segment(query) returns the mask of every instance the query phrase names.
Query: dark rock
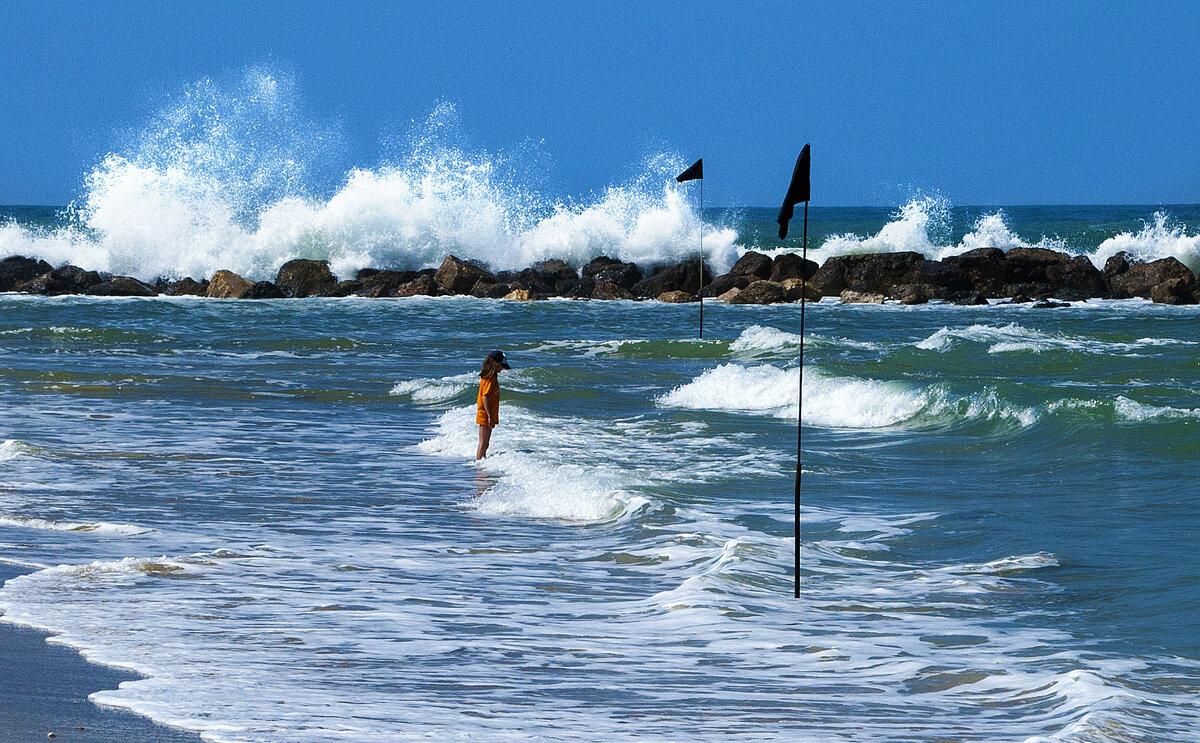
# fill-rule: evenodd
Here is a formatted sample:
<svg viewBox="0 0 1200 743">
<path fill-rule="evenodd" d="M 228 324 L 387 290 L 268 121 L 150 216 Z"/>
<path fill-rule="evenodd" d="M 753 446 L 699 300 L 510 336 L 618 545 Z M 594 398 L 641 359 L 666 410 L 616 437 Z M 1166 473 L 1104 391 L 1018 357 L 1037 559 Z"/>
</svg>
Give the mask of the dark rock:
<svg viewBox="0 0 1200 743">
<path fill-rule="evenodd" d="M 590 294 L 591 298 L 599 300 L 634 299 L 634 296 L 630 290 L 611 280 L 601 278 L 594 281 L 594 285 Z"/>
<path fill-rule="evenodd" d="M 970 306 L 988 305 L 988 299 L 986 295 L 980 292 L 968 291 L 955 293 L 946 299 L 955 305 Z"/>
<path fill-rule="evenodd" d="M 758 280 L 741 289 L 735 296 L 728 300 L 730 304 L 770 304 L 788 301 L 787 292 L 782 283 L 766 280 Z"/>
<path fill-rule="evenodd" d="M 1189 281 L 1179 276 L 1167 279 L 1151 289 L 1151 298 L 1154 303 L 1174 305 L 1190 305 L 1198 303 L 1198 288 L 1195 280 Z"/>
<path fill-rule="evenodd" d="M 672 291 L 687 291 L 695 294 L 700 287 L 701 276 L 697 261 L 685 261 L 681 263 L 661 267 L 651 275 L 638 282 L 631 290 L 635 296 L 644 297 L 656 297 L 665 292 Z M 703 282 L 706 286 L 713 280 L 708 267 L 704 265 L 703 276 Z"/>
<path fill-rule="evenodd" d="M 728 273 L 731 274 L 755 277 L 759 279 L 771 279 L 774 262 L 772 258 L 758 252 L 750 251 L 741 256 L 733 266 Z"/>
<path fill-rule="evenodd" d="M 406 282 L 397 287 L 394 296 L 398 297 L 423 296 L 436 296 L 439 292 L 439 287 L 435 279 L 430 274 L 422 274 L 412 281 Z"/>
<path fill-rule="evenodd" d="M 383 297 L 394 296 L 395 292 L 400 285 L 413 280 L 419 276 L 418 272 L 410 271 L 378 270 L 365 269 L 373 272 L 366 275 L 360 275 L 357 279 L 358 286 L 352 293 L 359 296 L 378 298 Z"/>
<path fill-rule="evenodd" d="M 1050 298 L 1062 301 L 1072 302 L 1085 301 L 1097 295 L 1098 294 L 1073 288 L 1061 288 L 1056 290 L 1051 294 Z"/>
<path fill-rule="evenodd" d="M 958 255 L 945 258 L 940 262 L 944 265 L 957 269 L 965 279 L 969 289 L 994 296 L 1004 293 L 1006 284 L 1005 273 L 1005 253 L 998 248 L 978 248 Z"/>
<path fill-rule="evenodd" d="M 602 279 L 607 280 L 627 290 L 631 290 L 643 277 L 643 273 L 637 265 L 631 262 L 625 262 L 615 259 L 602 256 L 593 260 L 583 267 L 582 278 Z"/>
<path fill-rule="evenodd" d="M 1041 300 L 1032 305 L 1032 308 L 1037 309 L 1042 309 L 1065 308 L 1071 306 L 1066 303 L 1047 300 Z"/>
<path fill-rule="evenodd" d="M 566 290 L 562 295 L 574 299 L 587 299 L 591 298 L 597 284 L 597 280 L 590 278 L 582 278 Z"/>
<path fill-rule="evenodd" d="M 479 281 L 471 291 L 471 295 L 480 298 L 488 298 L 497 299 L 502 298 L 518 287 L 514 287 L 505 283 L 492 283 Z"/>
<path fill-rule="evenodd" d="M 1018 293 L 1012 296 L 1008 303 L 1011 304 L 1026 304 L 1035 301 L 1030 296 Z"/>
<path fill-rule="evenodd" d="M 925 259 L 921 254 L 913 252 L 844 255 L 831 257 L 814 274 L 811 281 L 823 295 L 840 295 L 846 288 L 861 293 L 893 294 L 900 285 L 923 283 L 921 269 Z"/>
<path fill-rule="evenodd" d="M 842 291 L 839 296 L 842 303 L 846 304 L 855 303 L 878 304 L 883 304 L 885 299 L 884 295 L 880 293 L 866 292 L 862 292 L 848 289 Z"/>
<path fill-rule="evenodd" d="M 223 298 L 242 299 L 252 286 L 252 282 L 228 270 L 218 270 L 210 280 L 206 295 L 212 298 Z"/>
<path fill-rule="evenodd" d="M 175 282 L 167 282 L 159 291 L 164 294 L 171 296 L 204 296 L 207 292 L 209 285 L 208 281 L 198 282 L 188 276 Z"/>
<path fill-rule="evenodd" d="M 918 266 L 919 281 L 915 283 L 925 287 L 925 292 L 930 299 L 945 299 L 957 293 L 971 290 L 973 286 L 971 280 L 960 264 L 926 260 Z"/>
<path fill-rule="evenodd" d="M 343 280 L 338 282 L 333 289 L 329 292 L 328 296 L 333 297 L 345 297 L 353 295 L 360 291 L 363 287 L 363 282 L 357 278 L 352 280 Z"/>
<path fill-rule="evenodd" d="M 916 305 L 928 303 L 935 292 L 937 288 L 922 284 L 910 284 L 899 286 L 896 293 L 902 305 Z"/>
<path fill-rule="evenodd" d="M 150 286 L 130 277 L 116 276 L 102 281 L 92 286 L 85 293 L 94 296 L 121 296 L 144 297 L 156 296 L 157 292 Z"/>
<path fill-rule="evenodd" d="M 19 256 L 13 256 L 0 261 L 0 292 L 13 291 L 17 283 L 30 280 L 52 271 L 53 267 L 45 261 Z"/>
<path fill-rule="evenodd" d="M 339 282 L 331 272 L 327 261 L 321 261 L 305 259 L 295 259 L 285 263 L 280 269 L 274 282 L 285 296 L 299 298 L 314 296 L 330 296 Z"/>
<path fill-rule="evenodd" d="M 1005 293 L 1011 296 L 1027 296 L 1033 299 L 1047 299 L 1053 296 L 1057 288 L 1049 283 L 1022 283 L 1020 284 L 1010 285 L 1006 287 Z"/>
<path fill-rule="evenodd" d="M 52 295 L 85 293 L 89 289 L 105 280 L 100 274 L 94 271 L 90 271 L 68 264 L 51 271 L 46 293 Z"/>
<path fill-rule="evenodd" d="M 364 279 L 382 272 L 378 269 L 370 268 L 364 268 L 357 271 L 355 275 L 355 279 Z"/>
<path fill-rule="evenodd" d="M 497 283 L 497 277 L 477 265 L 462 260 L 452 255 L 448 255 L 434 275 L 434 282 L 446 293 L 459 295 L 470 294 L 478 282 Z"/>
<path fill-rule="evenodd" d="M 260 281 L 254 283 L 242 298 L 247 299 L 280 299 L 285 298 L 285 295 L 279 287 L 273 283 L 268 281 Z"/>
<path fill-rule="evenodd" d="M 731 272 L 717 277 L 705 286 L 702 294 L 706 297 L 714 297 L 719 296 L 734 288 L 744 288 L 750 284 L 755 279 L 751 276 L 735 274 Z"/>
<path fill-rule="evenodd" d="M 819 269 L 819 265 L 815 262 L 810 260 L 806 261 L 802 256 L 792 253 L 782 253 L 774 259 L 771 272 L 768 278 L 772 281 L 782 283 L 785 279 L 798 278 L 809 282 Z"/>
<path fill-rule="evenodd" d="M 1106 264 L 1104 273 L 1109 291 L 1118 298 L 1141 297 L 1149 297 L 1153 288 L 1171 278 L 1178 278 L 1190 282 L 1195 280 L 1194 274 L 1182 263 L 1172 256 L 1148 263 L 1130 260 L 1128 255 L 1122 253 L 1109 259 Z"/>
<path fill-rule="evenodd" d="M 684 291 L 677 290 L 662 293 L 657 298 L 658 301 L 666 303 L 687 303 L 699 301 L 697 295 Z"/>
<path fill-rule="evenodd" d="M 1051 295 L 1062 289 L 1075 290 L 1089 297 L 1098 296 L 1106 291 L 1102 274 L 1086 256 L 1071 256 L 1065 253 L 1041 248 L 1013 248 L 1005 254 L 1004 275 L 1012 293 L 1011 287 L 1038 285 L 1045 287 L 1038 292 Z"/>
<path fill-rule="evenodd" d="M 578 272 L 564 261 L 553 259 L 536 262 L 530 267 L 539 277 L 541 281 L 549 285 L 555 294 L 561 294 L 577 283 L 580 277 Z"/>
<path fill-rule="evenodd" d="M 813 285 L 798 278 L 790 278 L 785 280 L 781 283 L 784 288 L 787 301 L 792 302 L 803 300 L 812 302 L 819 301 L 822 296 L 818 290 Z"/>
</svg>

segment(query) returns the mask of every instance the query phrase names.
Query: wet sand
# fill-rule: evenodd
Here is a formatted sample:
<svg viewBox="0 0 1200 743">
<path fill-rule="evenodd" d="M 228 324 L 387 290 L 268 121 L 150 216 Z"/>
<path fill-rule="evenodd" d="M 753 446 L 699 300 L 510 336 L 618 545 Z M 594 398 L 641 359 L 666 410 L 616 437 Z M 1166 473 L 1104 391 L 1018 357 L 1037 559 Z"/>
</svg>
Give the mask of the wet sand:
<svg viewBox="0 0 1200 743">
<path fill-rule="evenodd" d="M 49 633 L 0 622 L 0 743 L 11 743 L 45 740 L 51 732 L 56 740 L 78 743 L 200 743 L 199 735 L 155 724 L 147 718 L 129 712 L 101 707 L 88 701 L 88 695 L 100 690 L 117 688 L 121 683 L 139 678 L 136 674 L 90 663 L 71 648 L 45 643 Z M 0 583 L 29 571 L 18 566 L 0 563 Z"/>
</svg>

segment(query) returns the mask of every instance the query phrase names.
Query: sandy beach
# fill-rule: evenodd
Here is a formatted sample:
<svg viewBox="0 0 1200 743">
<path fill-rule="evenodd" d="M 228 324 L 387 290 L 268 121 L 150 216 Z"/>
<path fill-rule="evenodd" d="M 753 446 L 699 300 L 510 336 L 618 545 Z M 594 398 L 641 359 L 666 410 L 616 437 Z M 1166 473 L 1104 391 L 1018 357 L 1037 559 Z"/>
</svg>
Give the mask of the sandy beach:
<svg viewBox="0 0 1200 743">
<path fill-rule="evenodd" d="M 46 642 L 48 633 L 0 622 L 0 720 L 0 742 L 44 740 L 52 732 L 56 740 L 78 743 L 195 743 L 201 740 L 198 735 L 158 725 L 139 715 L 98 706 L 88 701 L 88 695 L 100 689 L 115 689 L 123 682 L 138 678 L 135 674 L 86 662 L 75 650 Z M 0 563 L 0 583 L 30 571 L 18 566 Z"/>
</svg>

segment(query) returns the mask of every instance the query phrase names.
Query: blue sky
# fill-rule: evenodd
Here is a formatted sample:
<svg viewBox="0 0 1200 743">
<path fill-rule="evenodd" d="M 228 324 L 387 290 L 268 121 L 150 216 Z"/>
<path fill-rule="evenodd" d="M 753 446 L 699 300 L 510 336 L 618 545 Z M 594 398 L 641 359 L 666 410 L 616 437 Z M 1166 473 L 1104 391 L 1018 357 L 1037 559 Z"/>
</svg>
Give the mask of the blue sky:
<svg viewBox="0 0 1200 743">
<path fill-rule="evenodd" d="M 469 145 L 495 153 L 535 143 L 549 169 L 543 188 L 556 195 L 583 195 L 629 176 L 645 157 L 664 151 L 705 158 L 707 204 L 777 206 L 799 147 L 813 142 L 813 205 L 898 204 L 916 190 L 939 193 L 957 204 L 1092 203 L 1196 203 L 1200 194 L 1200 3 L 1027 2 L 829 3 L 682 3 L 116 2 L 89 4 L 8 0 L 0 6 L 0 203 L 65 203 L 77 194 L 87 171 L 129 131 L 145 123 L 163 101 L 197 79 L 231 77 L 250 66 L 268 66 L 294 78 L 306 116 L 341 131 L 343 167 L 378 163 L 382 138 L 426 117 L 442 100 L 455 104 Z"/>
</svg>

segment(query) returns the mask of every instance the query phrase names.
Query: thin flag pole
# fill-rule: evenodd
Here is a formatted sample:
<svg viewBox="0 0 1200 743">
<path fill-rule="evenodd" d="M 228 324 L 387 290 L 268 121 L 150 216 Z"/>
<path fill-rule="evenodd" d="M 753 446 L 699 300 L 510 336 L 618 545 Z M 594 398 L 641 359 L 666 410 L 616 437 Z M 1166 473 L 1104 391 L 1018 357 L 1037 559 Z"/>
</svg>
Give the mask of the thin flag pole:
<svg viewBox="0 0 1200 743">
<path fill-rule="evenodd" d="M 797 451 L 795 479 L 794 508 L 795 512 L 794 525 L 794 598 L 800 598 L 801 574 L 801 546 L 802 528 L 800 514 L 801 510 L 802 448 L 802 400 L 804 365 L 805 313 L 806 306 L 807 280 L 804 274 L 807 264 L 807 220 L 808 202 L 805 200 L 802 257 L 802 279 L 804 283 L 801 294 L 800 347 L 797 436 Z"/>
<path fill-rule="evenodd" d="M 699 337 L 703 339 L 703 260 L 704 256 L 703 247 L 703 159 L 701 158 L 676 177 L 677 183 L 683 183 L 692 180 L 700 180 L 700 203 L 699 236 L 700 252 L 698 260 L 699 274 L 698 279 L 699 317 Z"/>
<path fill-rule="evenodd" d="M 807 214 L 810 197 L 810 145 L 806 144 L 797 159 L 790 183 L 777 219 L 779 226 L 779 237 L 781 241 L 787 237 L 788 225 L 794 214 L 794 207 L 801 202 L 805 204 L 801 277 L 803 282 L 801 290 L 800 349 L 797 430 L 797 452 L 795 472 L 794 505 L 794 597 L 800 598 L 801 576 L 801 539 L 802 535 L 801 508 L 802 446 L 802 415 L 805 317 L 807 286 L 806 268 L 807 264 Z"/>
<path fill-rule="evenodd" d="M 699 301 L 699 338 L 703 340 L 703 275 L 704 265 L 703 261 L 704 257 L 703 244 L 703 215 L 704 193 L 703 180 L 701 177 L 700 182 L 700 195 L 699 246 L 700 244 L 698 281 L 699 285 L 698 293 Z"/>
</svg>

